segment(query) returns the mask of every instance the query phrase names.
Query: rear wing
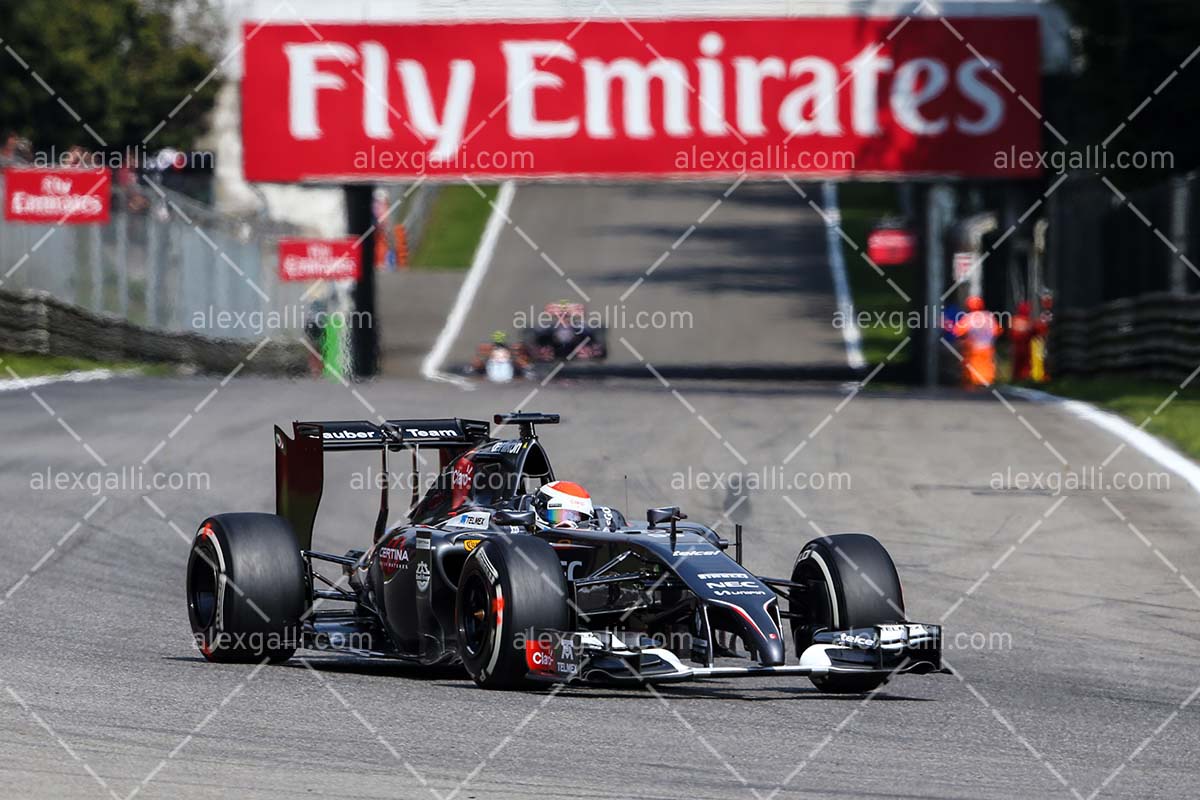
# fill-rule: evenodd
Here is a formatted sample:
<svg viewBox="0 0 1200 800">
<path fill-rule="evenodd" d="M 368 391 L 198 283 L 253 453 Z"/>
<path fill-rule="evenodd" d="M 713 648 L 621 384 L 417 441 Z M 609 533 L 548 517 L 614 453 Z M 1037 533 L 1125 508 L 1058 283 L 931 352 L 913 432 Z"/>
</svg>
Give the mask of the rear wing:
<svg viewBox="0 0 1200 800">
<path fill-rule="evenodd" d="M 290 523 L 302 550 L 311 550 L 314 523 L 323 492 L 324 452 L 372 450 L 381 451 L 383 475 L 387 475 L 387 452 L 428 447 L 450 450 L 471 447 L 490 438 L 492 426 L 486 421 L 455 418 L 441 419 L 409 419 L 387 420 L 378 424 L 363 420 L 337 421 L 298 421 L 293 423 L 293 434 L 290 438 L 278 425 L 274 428 L 275 443 L 276 513 Z M 375 535 L 381 535 L 388 511 L 386 480 L 381 490 L 380 510 Z"/>
<path fill-rule="evenodd" d="M 323 421 L 294 423 L 297 430 L 304 426 L 319 426 L 321 433 L 322 449 L 331 451 L 380 449 L 386 444 L 394 450 L 404 447 L 420 446 L 427 447 L 462 447 L 475 444 L 490 438 L 490 425 L 487 421 L 453 418 L 441 419 L 407 419 L 387 420 L 378 424 L 367 421 Z"/>
</svg>

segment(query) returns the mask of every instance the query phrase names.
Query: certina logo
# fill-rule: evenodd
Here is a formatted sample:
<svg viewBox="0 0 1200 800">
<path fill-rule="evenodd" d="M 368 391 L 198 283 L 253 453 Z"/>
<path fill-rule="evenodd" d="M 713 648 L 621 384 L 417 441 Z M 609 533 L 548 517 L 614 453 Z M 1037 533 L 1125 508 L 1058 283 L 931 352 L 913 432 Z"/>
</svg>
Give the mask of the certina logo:
<svg viewBox="0 0 1200 800">
<path fill-rule="evenodd" d="M 397 537 L 380 550 L 380 565 L 386 577 L 390 577 L 402 568 L 406 568 L 409 560 L 409 554 L 404 548 L 404 537 Z"/>
</svg>

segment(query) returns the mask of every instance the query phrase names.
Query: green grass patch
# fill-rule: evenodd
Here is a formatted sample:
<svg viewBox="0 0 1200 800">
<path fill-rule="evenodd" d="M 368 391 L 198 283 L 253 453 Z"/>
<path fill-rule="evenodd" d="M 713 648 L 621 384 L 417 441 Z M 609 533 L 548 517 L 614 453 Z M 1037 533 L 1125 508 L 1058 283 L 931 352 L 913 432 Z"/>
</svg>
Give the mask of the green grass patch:
<svg viewBox="0 0 1200 800">
<path fill-rule="evenodd" d="M 880 218 L 899 214 L 895 185 L 875 183 L 844 183 L 839 186 L 839 201 L 843 232 L 861 249 L 857 250 L 848 242 L 842 241 L 850 289 L 857 313 L 867 312 L 874 323 L 877 314 L 885 314 L 886 325 L 870 324 L 861 327 L 864 357 L 869 364 L 881 363 L 910 333 L 905 321 L 919 313 L 917 302 L 923 277 L 923 268 L 916 260 L 901 266 L 881 267 L 885 275 L 880 275 L 864 258 L 868 235 Z M 896 362 L 906 361 L 913 350 L 911 342 L 905 353 L 897 355 Z M 889 277 L 914 302 L 908 302 L 888 281 Z"/>
<path fill-rule="evenodd" d="M 174 368 L 166 365 L 149 365 L 132 362 L 122 362 L 106 363 L 78 357 L 11 353 L 0 351 L 0 379 L 13 379 L 13 373 L 22 378 L 59 375 L 71 372 L 101 369 L 119 370 L 123 371 L 136 370 L 145 374 L 161 375 L 175 372 Z"/>
<path fill-rule="evenodd" d="M 498 186 L 480 186 L 483 196 L 471 185 L 449 185 L 441 188 L 435 198 L 421 243 L 411 260 L 413 267 L 431 269 L 464 269 L 469 267 L 491 212 L 491 204 L 498 192 Z"/>
<path fill-rule="evenodd" d="M 1180 390 L 1177 384 L 1142 380 L 1131 377 L 1064 377 L 1036 387 L 1057 395 L 1086 401 L 1123 416 L 1136 425 L 1143 425 L 1148 432 L 1168 440 L 1191 457 L 1200 459 L 1200 386 L 1194 383 L 1184 390 Z M 1174 399 L 1164 404 L 1174 391 L 1179 393 Z"/>
</svg>

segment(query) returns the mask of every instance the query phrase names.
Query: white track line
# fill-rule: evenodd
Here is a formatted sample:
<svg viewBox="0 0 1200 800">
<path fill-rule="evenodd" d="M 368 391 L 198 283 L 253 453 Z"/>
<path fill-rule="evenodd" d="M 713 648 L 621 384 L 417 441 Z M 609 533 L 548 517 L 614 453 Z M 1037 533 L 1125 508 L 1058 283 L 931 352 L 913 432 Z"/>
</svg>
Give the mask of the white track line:
<svg viewBox="0 0 1200 800">
<path fill-rule="evenodd" d="M 1158 438 L 1144 431 L 1118 415 L 1100 409 L 1089 403 L 1064 398 L 1042 391 L 1021 387 L 1009 387 L 1005 391 L 1030 401 L 1056 405 L 1076 417 L 1084 420 L 1112 434 L 1147 457 L 1181 477 L 1196 491 L 1200 493 L 1200 466 Z"/>
<path fill-rule="evenodd" d="M 97 370 L 73 371 L 56 375 L 36 376 L 25 378 L 8 379 L 0 380 L 0 393 L 26 390 L 49 384 L 64 382 L 78 383 L 105 380 L 121 375 L 136 374 L 136 371 L 117 371 L 106 369 L 95 369 Z"/>
<path fill-rule="evenodd" d="M 856 323 L 854 304 L 850 293 L 843 250 L 839 233 L 841 221 L 840 209 L 838 203 L 837 185 L 830 180 L 822 184 L 824 217 L 826 230 L 827 247 L 838 309 L 843 321 L 841 328 L 847 352 L 848 365 L 853 369 L 864 369 L 865 361 L 862 351 L 862 338 Z"/>
<path fill-rule="evenodd" d="M 443 328 L 429 353 L 422 362 L 421 375 L 429 380 L 450 382 L 465 388 L 474 388 L 466 379 L 442 371 L 442 365 L 461 329 L 480 286 L 490 266 L 501 232 L 509 220 L 509 213 L 515 194 L 515 182 L 506 180 L 501 185 L 470 267 Z"/>
</svg>

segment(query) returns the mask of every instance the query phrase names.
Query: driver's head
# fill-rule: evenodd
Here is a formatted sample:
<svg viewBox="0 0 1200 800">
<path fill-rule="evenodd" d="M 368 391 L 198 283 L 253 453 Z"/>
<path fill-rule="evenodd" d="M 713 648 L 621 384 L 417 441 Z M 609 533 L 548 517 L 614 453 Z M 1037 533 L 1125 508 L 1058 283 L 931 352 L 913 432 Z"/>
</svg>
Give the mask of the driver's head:
<svg viewBox="0 0 1200 800">
<path fill-rule="evenodd" d="M 589 493 L 580 485 L 566 481 L 555 481 L 544 485 L 539 489 L 533 500 L 533 507 L 541 523 L 551 527 L 576 528 L 594 519 L 594 509 Z"/>
</svg>

